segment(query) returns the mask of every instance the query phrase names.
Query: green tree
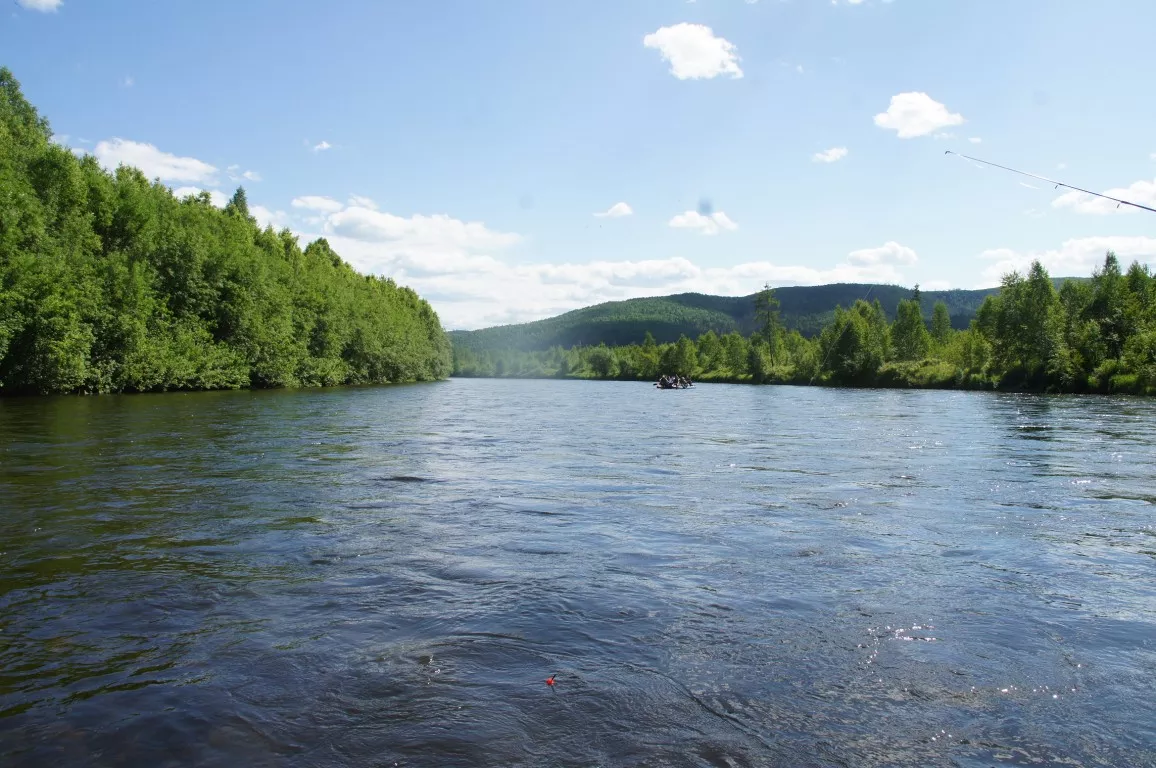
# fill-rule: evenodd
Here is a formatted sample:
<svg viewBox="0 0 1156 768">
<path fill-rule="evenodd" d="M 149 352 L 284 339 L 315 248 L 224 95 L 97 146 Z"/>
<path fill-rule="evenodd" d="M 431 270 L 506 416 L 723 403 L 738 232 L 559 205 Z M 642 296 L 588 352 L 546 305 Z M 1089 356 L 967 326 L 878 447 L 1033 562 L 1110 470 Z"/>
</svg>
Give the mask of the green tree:
<svg viewBox="0 0 1156 768">
<path fill-rule="evenodd" d="M 991 343 L 994 362 L 1000 371 L 1013 374 L 1025 383 L 1044 381 L 1053 363 L 1064 360 L 1067 355 L 1060 354 L 1062 342 L 1059 299 L 1048 273 L 1038 261 L 1032 264 L 1026 279 L 1015 271 L 1006 275 L 1001 283 L 1001 294 L 987 298 L 977 314 L 977 326 Z"/>
<path fill-rule="evenodd" d="M 722 356 L 725 366 L 733 376 L 744 376 L 748 371 L 749 344 L 738 332 L 732 332 L 721 337 L 720 341 L 723 351 Z"/>
<path fill-rule="evenodd" d="M 765 284 L 762 290 L 757 293 L 755 299 L 755 315 L 759 333 L 766 344 L 768 356 L 772 365 L 776 363 L 781 353 L 783 331 L 780 316 L 780 310 L 781 304 L 774 291 L 769 284 Z"/>
<path fill-rule="evenodd" d="M 225 207 L 224 212 L 247 219 L 251 217 L 247 200 L 247 196 L 243 186 L 239 186 Z"/>
<path fill-rule="evenodd" d="M 922 317 L 919 303 L 913 299 L 899 302 L 896 319 L 891 328 L 891 338 L 894 348 L 895 357 L 902 361 L 920 360 L 926 358 L 930 350 L 931 338 Z"/>
<path fill-rule="evenodd" d="M 773 363 L 770 355 L 769 346 L 762 340 L 749 345 L 748 366 L 752 381 L 756 383 L 767 383 L 771 378 Z"/>
<path fill-rule="evenodd" d="M 887 320 L 877 301 L 873 305 L 859 299 L 850 310 L 836 308 L 834 320 L 824 330 L 820 338 L 821 358 L 824 362 L 824 370 L 830 373 L 835 382 L 852 384 L 869 382 L 888 358 Z"/>
<path fill-rule="evenodd" d="M 1130 296 L 1115 253 L 1108 250 L 1102 267 L 1093 273 L 1091 300 L 1086 310 L 1086 316 L 1098 325 L 1100 338 L 1104 344 L 1106 357 L 1113 359 L 1120 358 L 1127 339 L 1135 329 L 1130 327 L 1129 320 L 1132 314 L 1129 310 Z"/>
<path fill-rule="evenodd" d="M 109 173 L 90 157 L 81 158 L 49 141 L 49 125 L 24 98 L 10 71 L 0 68 L 0 391 L 7 393 L 107 392 L 357 383 L 437 379 L 448 375 L 454 362 L 451 347 L 432 308 L 415 293 L 389 280 L 356 274 L 321 239 L 302 251 L 292 233 L 259 229 L 250 216 L 244 190 L 239 188 L 224 212 L 213 207 L 206 193 L 178 200 L 167 187 L 124 165 Z"/>
<path fill-rule="evenodd" d="M 601 345 L 592 349 L 588 356 L 587 361 L 595 375 L 601 378 L 608 378 L 617 374 L 618 370 L 618 361 L 614 352 L 604 345 Z"/>
<path fill-rule="evenodd" d="M 931 334 L 933 340 L 935 344 L 941 347 L 947 344 L 952 332 L 952 328 L 950 318 L 949 311 L 946 304 L 941 301 L 937 301 L 933 307 Z"/>
<path fill-rule="evenodd" d="M 661 366 L 661 374 L 674 374 L 686 376 L 692 376 L 695 372 L 697 364 L 697 355 L 694 343 L 684 335 L 674 344 L 668 346 L 662 355 Z"/>
<path fill-rule="evenodd" d="M 699 366 L 705 371 L 712 371 L 717 369 L 722 351 L 722 346 L 718 337 L 713 330 L 709 330 L 697 338 L 697 353 Z"/>
</svg>

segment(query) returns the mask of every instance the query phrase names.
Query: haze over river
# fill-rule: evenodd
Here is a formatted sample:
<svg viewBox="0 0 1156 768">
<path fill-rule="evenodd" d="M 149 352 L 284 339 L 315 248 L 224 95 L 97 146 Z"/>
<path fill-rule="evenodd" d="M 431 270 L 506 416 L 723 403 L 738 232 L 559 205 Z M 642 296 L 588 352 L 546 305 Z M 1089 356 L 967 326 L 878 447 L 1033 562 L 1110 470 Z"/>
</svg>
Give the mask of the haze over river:
<svg viewBox="0 0 1156 768">
<path fill-rule="evenodd" d="M 1156 759 L 1156 403 L 1144 399 L 711 385 L 660 392 L 645 384 L 562 381 L 455 380 L 401 387 L 0 400 L 0 764 L 7 766 L 458 766 L 477 765 L 872 766 L 1152 766 Z"/>
</svg>

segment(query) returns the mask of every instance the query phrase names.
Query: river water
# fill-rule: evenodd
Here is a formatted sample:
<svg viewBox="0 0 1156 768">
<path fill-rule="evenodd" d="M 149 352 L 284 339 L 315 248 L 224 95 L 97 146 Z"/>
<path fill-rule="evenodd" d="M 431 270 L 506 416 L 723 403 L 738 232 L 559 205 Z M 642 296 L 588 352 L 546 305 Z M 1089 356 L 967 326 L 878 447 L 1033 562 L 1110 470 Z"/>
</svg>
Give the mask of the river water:
<svg viewBox="0 0 1156 768">
<path fill-rule="evenodd" d="M 7 766 L 660 766 L 1156 766 L 1156 409 L 1152 400 L 718 385 L 663 392 L 635 382 L 456 380 L 405 387 L 0 400 L 0 764 Z"/>
</svg>

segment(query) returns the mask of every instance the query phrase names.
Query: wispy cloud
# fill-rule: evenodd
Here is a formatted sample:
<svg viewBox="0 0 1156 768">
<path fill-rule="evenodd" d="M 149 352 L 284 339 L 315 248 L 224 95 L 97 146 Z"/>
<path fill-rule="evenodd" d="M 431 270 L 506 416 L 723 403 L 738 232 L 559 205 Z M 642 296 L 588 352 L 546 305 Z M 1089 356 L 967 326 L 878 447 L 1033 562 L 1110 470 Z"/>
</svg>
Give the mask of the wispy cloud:
<svg viewBox="0 0 1156 768">
<path fill-rule="evenodd" d="M 254 182 L 258 182 L 262 180 L 260 174 L 251 170 L 241 171 L 241 166 L 235 164 L 227 167 L 226 171 L 231 181 L 237 182 L 245 180 Z"/>
<path fill-rule="evenodd" d="M 63 3 L 63 0 L 17 0 L 17 4 L 25 9 L 48 13 L 57 11 Z"/>
<path fill-rule="evenodd" d="M 618 202 L 610 207 L 607 211 L 594 213 L 594 217 L 601 217 L 616 218 L 629 216 L 633 214 L 632 208 L 625 202 Z"/>
<path fill-rule="evenodd" d="M 349 195 L 349 205 L 367 208 L 377 211 L 378 205 L 370 198 L 358 195 Z"/>
<path fill-rule="evenodd" d="M 715 235 L 722 231 L 733 231 L 738 229 L 738 225 L 723 212 L 719 211 L 707 214 L 698 211 L 690 210 L 675 216 L 668 222 L 668 226 L 674 228 L 695 230 L 704 235 Z"/>
<path fill-rule="evenodd" d="M 327 141 L 323 140 L 318 143 L 312 146 L 312 152 L 320 152 L 325 151 L 331 149 L 333 145 Z"/>
<path fill-rule="evenodd" d="M 842 159 L 848 155 L 848 149 L 845 147 L 835 147 L 816 153 L 812 156 L 812 162 L 827 163 L 833 163 Z"/>
<path fill-rule="evenodd" d="M 296 208 L 325 212 L 334 212 L 342 210 L 345 206 L 340 202 L 334 199 L 323 196 L 301 196 L 292 200 L 291 205 Z"/>
</svg>

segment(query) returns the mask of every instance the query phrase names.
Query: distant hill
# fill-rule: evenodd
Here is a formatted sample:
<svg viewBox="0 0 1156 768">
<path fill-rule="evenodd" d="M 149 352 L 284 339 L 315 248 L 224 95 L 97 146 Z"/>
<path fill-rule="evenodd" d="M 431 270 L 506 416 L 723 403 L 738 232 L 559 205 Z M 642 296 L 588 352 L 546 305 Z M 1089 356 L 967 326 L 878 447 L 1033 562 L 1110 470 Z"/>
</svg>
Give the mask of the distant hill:
<svg viewBox="0 0 1156 768">
<path fill-rule="evenodd" d="M 642 342 L 648 330 L 659 343 L 676 341 L 681 334 L 694 338 L 708 330 L 723 333 L 737 330 L 745 335 L 755 330 L 754 295 L 732 297 L 688 293 L 661 297 L 643 298 L 603 303 L 533 322 L 487 328 L 474 331 L 453 331 L 450 335 L 454 344 L 477 351 L 499 349 L 526 351 L 544 350 L 554 346 L 596 345 L 602 343 L 612 346 Z M 817 334 L 830 319 L 836 306 L 848 307 L 858 299 L 879 300 L 891 320 L 899 301 L 911 297 L 911 289 L 899 286 L 870 284 L 833 284 L 829 285 L 775 288 L 775 292 L 781 303 L 781 316 L 785 326 L 809 336 Z M 934 303 L 942 301 L 947 305 L 954 327 L 965 329 L 986 296 L 996 293 L 998 289 L 923 291 L 921 303 L 925 317 L 930 318 Z"/>
</svg>

